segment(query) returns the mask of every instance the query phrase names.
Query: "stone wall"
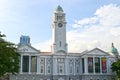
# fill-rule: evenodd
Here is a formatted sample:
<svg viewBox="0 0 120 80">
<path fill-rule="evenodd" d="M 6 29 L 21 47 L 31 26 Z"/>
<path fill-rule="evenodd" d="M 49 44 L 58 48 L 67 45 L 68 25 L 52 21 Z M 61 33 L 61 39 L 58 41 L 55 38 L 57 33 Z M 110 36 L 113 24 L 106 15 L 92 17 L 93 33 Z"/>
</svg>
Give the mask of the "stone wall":
<svg viewBox="0 0 120 80">
<path fill-rule="evenodd" d="M 11 75 L 9 76 L 9 80 L 82 80 L 81 76 L 79 75 L 73 76 L 75 75 L 64 76 L 66 75 L 56 75 L 54 76 L 50 75 L 44 76 L 46 75 L 32 74 L 19 74 L 17 75 Z"/>
</svg>

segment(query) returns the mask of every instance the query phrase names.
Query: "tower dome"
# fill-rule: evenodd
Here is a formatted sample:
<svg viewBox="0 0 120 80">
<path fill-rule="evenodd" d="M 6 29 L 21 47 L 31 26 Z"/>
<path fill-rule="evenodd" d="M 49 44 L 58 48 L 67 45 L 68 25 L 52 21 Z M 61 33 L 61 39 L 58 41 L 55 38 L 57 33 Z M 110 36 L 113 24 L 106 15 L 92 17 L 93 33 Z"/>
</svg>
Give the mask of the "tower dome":
<svg viewBox="0 0 120 80">
<path fill-rule="evenodd" d="M 59 4 L 57 8 L 56 7 L 56 12 L 63 12 L 63 10 L 61 6 Z"/>
<path fill-rule="evenodd" d="M 118 51 L 116 47 L 115 49 L 113 42 L 112 44 L 111 53 L 115 54 L 113 55 L 118 55 Z"/>
</svg>

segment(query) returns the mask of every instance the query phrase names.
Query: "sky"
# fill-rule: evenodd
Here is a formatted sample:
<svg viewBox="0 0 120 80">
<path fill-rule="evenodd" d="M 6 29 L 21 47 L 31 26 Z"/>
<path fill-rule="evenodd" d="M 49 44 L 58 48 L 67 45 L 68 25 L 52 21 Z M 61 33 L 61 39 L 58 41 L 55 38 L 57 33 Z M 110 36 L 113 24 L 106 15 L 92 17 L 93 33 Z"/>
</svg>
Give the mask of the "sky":
<svg viewBox="0 0 120 80">
<path fill-rule="evenodd" d="M 0 32 L 6 35 L 6 40 L 10 41 L 16 44 L 20 43 L 19 42 L 19 39 L 21 35 L 30 36 L 31 40 L 31 45 L 41 51 L 50 51 L 51 49 L 50 50 L 52 43 L 52 18 L 54 11 L 57 7 L 59 5 L 61 6 L 66 14 L 66 18 L 67 24 L 66 29 L 67 27 L 67 34 L 68 52 L 81 52 L 85 50 L 89 50 L 97 47 L 107 52 L 110 52 L 111 48 L 111 43 L 113 42 L 115 47 L 117 48 L 120 53 L 120 0 L 0 0 Z"/>
</svg>

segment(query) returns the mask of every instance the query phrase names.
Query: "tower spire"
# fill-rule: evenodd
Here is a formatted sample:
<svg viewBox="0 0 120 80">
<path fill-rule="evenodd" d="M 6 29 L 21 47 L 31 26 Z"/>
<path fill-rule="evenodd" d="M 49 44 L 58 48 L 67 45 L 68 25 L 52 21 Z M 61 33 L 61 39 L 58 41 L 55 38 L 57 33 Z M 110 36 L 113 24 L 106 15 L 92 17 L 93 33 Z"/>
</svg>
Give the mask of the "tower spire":
<svg viewBox="0 0 120 80">
<path fill-rule="evenodd" d="M 114 48 L 114 43 L 112 43 L 112 47 Z"/>
<path fill-rule="evenodd" d="M 113 43 L 112 42 L 111 53 L 112 53 L 117 56 L 118 56 L 118 52 L 117 47 L 116 49 Z"/>
</svg>

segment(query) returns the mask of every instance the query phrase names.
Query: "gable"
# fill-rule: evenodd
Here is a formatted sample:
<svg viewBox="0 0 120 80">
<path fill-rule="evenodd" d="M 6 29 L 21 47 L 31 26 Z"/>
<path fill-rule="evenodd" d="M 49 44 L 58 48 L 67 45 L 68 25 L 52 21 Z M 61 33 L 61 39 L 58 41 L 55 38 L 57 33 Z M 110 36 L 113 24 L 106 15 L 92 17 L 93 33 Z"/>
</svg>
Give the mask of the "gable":
<svg viewBox="0 0 120 80">
<path fill-rule="evenodd" d="M 83 54 L 83 55 L 87 55 L 100 56 L 105 56 L 110 55 L 108 53 L 100 49 L 96 48 L 94 49 L 93 49 Z"/>
<path fill-rule="evenodd" d="M 18 47 L 18 52 L 27 52 L 33 53 L 37 53 L 41 52 L 30 45 L 23 45 Z"/>
</svg>

